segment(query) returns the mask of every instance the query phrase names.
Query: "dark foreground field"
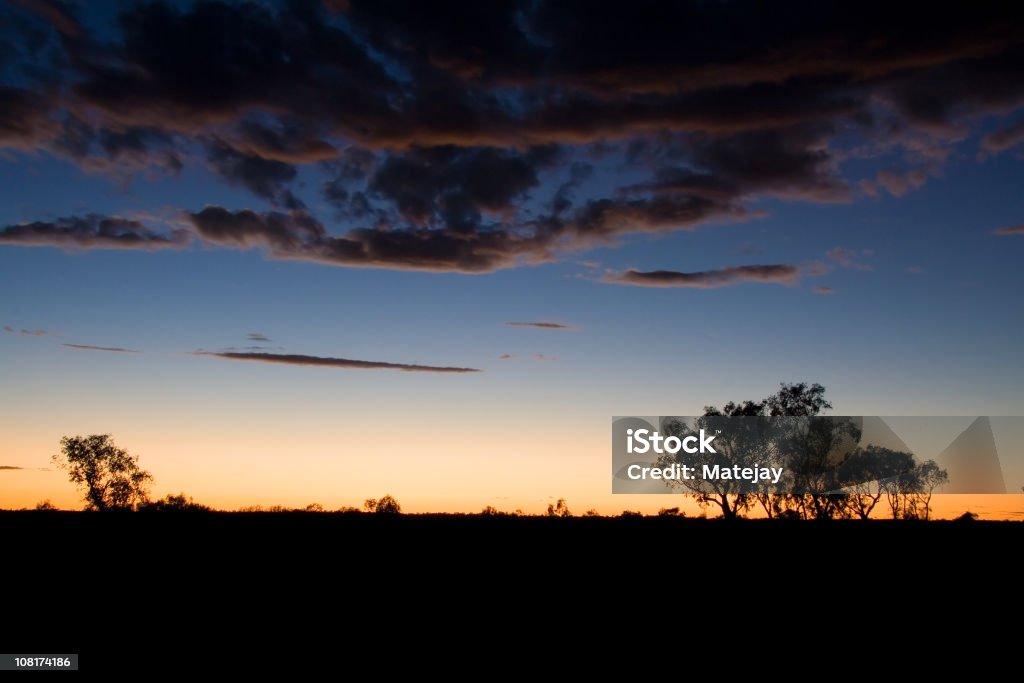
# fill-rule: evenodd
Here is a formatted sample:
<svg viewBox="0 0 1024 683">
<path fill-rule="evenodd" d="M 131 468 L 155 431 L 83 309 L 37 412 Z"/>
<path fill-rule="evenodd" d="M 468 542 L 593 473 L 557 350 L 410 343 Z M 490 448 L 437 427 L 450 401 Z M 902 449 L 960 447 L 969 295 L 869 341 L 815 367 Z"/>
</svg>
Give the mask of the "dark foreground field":
<svg viewBox="0 0 1024 683">
<path fill-rule="evenodd" d="M 118 514 L 1 512 L 0 535 L 4 542 L 5 622 L 12 630 L 6 647 L 100 653 L 173 649 L 179 641 L 214 643 L 226 637 L 273 638 L 321 638 L 338 630 L 410 629 L 424 635 L 441 616 L 471 630 L 502 629 L 524 618 L 538 629 L 598 626 L 621 615 L 631 623 L 648 615 L 662 615 L 682 623 L 719 620 L 730 629 L 765 619 L 800 620 L 811 614 L 855 622 L 862 628 L 875 619 L 901 621 L 920 611 L 971 615 L 992 614 L 1018 603 L 1022 522 L 738 522 L 677 518 L 556 518 L 306 513 L 152 513 Z"/>
</svg>

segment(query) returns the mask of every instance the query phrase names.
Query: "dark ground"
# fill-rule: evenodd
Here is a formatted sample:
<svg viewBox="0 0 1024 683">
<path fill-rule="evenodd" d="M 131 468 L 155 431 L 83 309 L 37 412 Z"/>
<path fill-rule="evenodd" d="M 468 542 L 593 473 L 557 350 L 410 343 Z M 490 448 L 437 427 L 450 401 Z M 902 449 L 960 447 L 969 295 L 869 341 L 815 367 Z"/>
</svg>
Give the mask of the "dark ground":
<svg viewBox="0 0 1024 683">
<path fill-rule="evenodd" d="M 683 628 L 751 629 L 767 620 L 785 629 L 818 625 L 826 629 L 922 628 L 921 613 L 955 615 L 957 623 L 974 623 L 1020 604 L 1020 559 L 1024 522 L 738 522 L 677 518 L 567 518 L 307 513 L 136 513 L 0 512 L 0 537 L 3 541 L 5 652 L 68 651 L 90 656 L 93 670 L 116 668 L 126 652 L 150 665 L 173 666 L 196 647 L 208 651 L 243 639 L 248 658 L 276 650 L 269 643 L 289 641 L 314 652 L 324 637 L 339 648 L 351 632 L 390 640 L 403 633 L 430 639 L 438 622 L 454 623 L 468 635 L 501 639 L 529 624 L 530 636 L 551 635 L 564 628 L 650 630 L 650 619 L 667 619 Z"/>
</svg>

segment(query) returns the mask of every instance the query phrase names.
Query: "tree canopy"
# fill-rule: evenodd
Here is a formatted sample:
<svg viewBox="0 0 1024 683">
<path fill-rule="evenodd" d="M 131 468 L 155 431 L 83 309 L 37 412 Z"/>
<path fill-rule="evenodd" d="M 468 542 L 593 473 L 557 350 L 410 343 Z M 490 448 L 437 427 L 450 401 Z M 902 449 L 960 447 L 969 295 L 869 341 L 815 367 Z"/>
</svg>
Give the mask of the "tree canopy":
<svg viewBox="0 0 1024 683">
<path fill-rule="evenodd" d="M 82 490 L 87 510 L 103 511 L 118 510 L 131 510 L 148 500 L 149 487 L 153 478 L 151 474 L 139 466 L 138 456 L 132 456 L 125 450 L 116 446 L 110 434 L 66 437 L 61 438 L 61 453 L 51 457 L 55 466 L 67 472 L 70 480 Z"/>
</svg>

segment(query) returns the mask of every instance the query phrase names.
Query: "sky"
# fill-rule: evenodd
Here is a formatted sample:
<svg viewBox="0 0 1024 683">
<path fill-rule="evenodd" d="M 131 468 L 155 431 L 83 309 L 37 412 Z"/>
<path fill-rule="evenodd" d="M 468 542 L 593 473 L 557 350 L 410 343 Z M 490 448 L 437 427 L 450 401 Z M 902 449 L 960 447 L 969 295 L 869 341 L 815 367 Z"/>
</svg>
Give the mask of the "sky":
<svg viewBox="0 0 1024 683">
<path fill-rule="evenodd" d="M 765 397 L 785 381 L 821 382 L 838 415 L 1024 415 L 1021 290 L 1024 283 L 1024 24 L 1019 7 L 973 3 L 655 3 L 330 1 L 97 3 L 18 0 L 0 6 L 0 501 L 0 507 L 79 504 L 76 490 L 48 462 L 63 435 L 110 433 L 155 475 L 155 495 L 180 492 L 217 507 L 320 504 L 334 508 L 391 493 L 410 511 L 542 510 L 560 496 L 576 511 L 658 510 L 677 497 L 611 495 L 610 420 L 615 415 L 693 415 L 708 405 Z M 1024 513 L 1021 495 L 956 503 L 999 517 Z"/>
</svg>

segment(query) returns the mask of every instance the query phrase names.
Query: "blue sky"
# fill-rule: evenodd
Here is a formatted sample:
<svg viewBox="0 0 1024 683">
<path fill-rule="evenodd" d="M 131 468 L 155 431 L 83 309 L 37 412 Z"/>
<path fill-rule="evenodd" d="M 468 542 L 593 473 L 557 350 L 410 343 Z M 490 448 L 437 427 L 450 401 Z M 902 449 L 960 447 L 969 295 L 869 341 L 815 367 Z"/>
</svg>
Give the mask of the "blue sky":
<svg viewBox="0 0 1024 683">
<path fill-rule="evenodd" d="M 6 390 L 0 400 L 1 456 L 18 466 L 42 467 L 60 436 L 75 430 L 124 434 L 182 487 L 232 490 L 230 500 L 273 498 L 275 492 L 223 473 L 250 457 L 260 462 L 258 482 L 281 482 L 280 497 L 300 496 L 304 484 L 345 476 L 344 497 L 387 481 L 388 462 L 410 456 L 396 432 L 407 429 L 437 454 L 452 446 L 445 477 L 511 430 L 499 458 L 560 462 L 549 482 L 543 464 L 525 468 L 536 487 L 501 493 L 503 464 L 478 468 L 463 488 L 421 478 L 405 492 L 422 503 L 456 508 L 510 496 L 529 506 L 572 487 L 569 470 L 594 470 L 574 491 L 603 505 L 607 422 L 611 414 L 693 414 L 705 405 L 765 396 L 783 380 L 825 383 L 837 412 L 854 414 L 1021 414 L 1022 255 L 1024 211 L 1024 90 L 1009 77 L 1020 65 L 1019 18 L 961 4 L 934 18 L 927 41 L 898 38 L 920 18 L 898 15 L 881 27 L 882 3 L 865 5 L 861 26 L 878 44 L 845 41 L 845 13 L 808 5 L 806 22 L 786 25 L 747 5 L 732 37 L 714 6 L 692 5 L 710 34 L 684 46 L 665 41 L 657 18 L 623 8 L 586 17 L 594 36 L 620 36 L 607 55 L 565 29 L 561 8 L 514 2 L 479 8 L 474 31 L 358 1 L 340 13 L 313 3 L 260 7 L 205 2 L 123 7 L 122 20 L 42 2 L 7 9 L 0 61 L 8 107 L 0 112 L 0 364 Z M 479 370 L 460 373 L 310 367 L 292 355 Z M 376 458 L 350 460 L 324 444 L 350 443 L 364 433 L 385 434 Z M 509 322 L 557 322 L 573 329 L 508 326 Z M 249 37 L 256 50 L 224 33 L 226 25 Z M 804 49 L 819 50 L 833 61 L 805 60 Z M 588 435 L 568 446 L 565 433 Z"/>
</svg>

